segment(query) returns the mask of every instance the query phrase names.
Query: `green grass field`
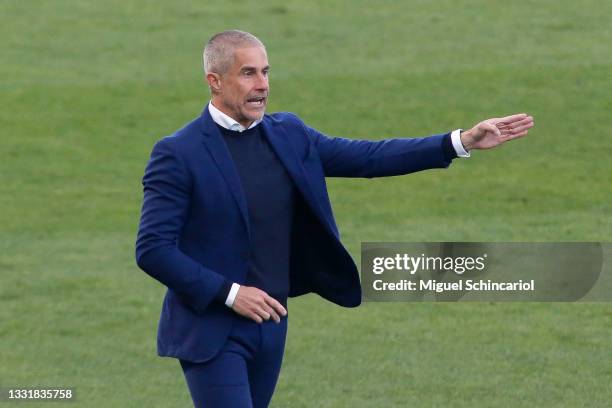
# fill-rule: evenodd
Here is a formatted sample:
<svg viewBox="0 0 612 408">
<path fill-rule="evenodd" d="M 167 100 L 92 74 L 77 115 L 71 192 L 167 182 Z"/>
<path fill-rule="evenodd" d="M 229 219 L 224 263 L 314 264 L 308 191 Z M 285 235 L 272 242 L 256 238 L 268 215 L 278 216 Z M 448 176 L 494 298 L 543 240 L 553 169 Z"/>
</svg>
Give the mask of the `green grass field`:
<svg viewBox="0 0 612 408">
<path fill-rule="evenodd" d="M 379 180 L 329 180 L 330 195 L 345 244 L 358 261 L 361 241 L 610 241 L 612 226 L 612 143 L 612 74 L 612 3 L 599 1 L 382 1 L 197 2 L 4 0 L 0 3 L 2 139 L 0 157 L 0 386 L 74 386 L 79 407 L 180 407 L 191 403 L 177 360 L 156 357 L 155 336 L 164 288 L 137 268 L 132 255 L 142 195 L 140 180 L 153 143 L 195 117 L 209 99 L 201 71 L 201 48 L 209 35 L 230 27 L 251 31 L 266 43 L 272 68 L 270 111 L 292 111 L 323 132 L 333 135 L 376 139 L 395 136 L 421 136 L 469 126 L 484 118 L 524 111 L 535 116 L 536 126 L 527 138 L 453 164 L 450 169 Z M 612 306 L 608 303 L 368 303 L 357 309 L 345 310 L 311 295 L 289 302 L 290 328 L 283 368 L 272 407 L 604 407 L 612 402 Z"/>
</svg>

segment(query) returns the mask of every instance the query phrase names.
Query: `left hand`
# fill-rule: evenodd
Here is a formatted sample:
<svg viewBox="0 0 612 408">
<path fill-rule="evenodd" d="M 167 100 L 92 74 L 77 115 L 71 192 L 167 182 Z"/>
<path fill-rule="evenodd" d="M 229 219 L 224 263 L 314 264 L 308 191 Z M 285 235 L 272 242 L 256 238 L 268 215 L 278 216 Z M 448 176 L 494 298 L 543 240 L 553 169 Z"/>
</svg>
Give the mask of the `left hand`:
<svg viewBox="0 0 612 408">
<path fill-rule="evenodd" d="M 488 149 L 493 148 L 507 141 L 527 135 L 529 129 L 534 126 L 534 122 L 533 117 L 523 113 L 499 118 L 494 118 L 488 119 L 479 123 L 469 130 L 461 133 L 461 142 L 466 150 L 479 149 Z"/>
</svg>

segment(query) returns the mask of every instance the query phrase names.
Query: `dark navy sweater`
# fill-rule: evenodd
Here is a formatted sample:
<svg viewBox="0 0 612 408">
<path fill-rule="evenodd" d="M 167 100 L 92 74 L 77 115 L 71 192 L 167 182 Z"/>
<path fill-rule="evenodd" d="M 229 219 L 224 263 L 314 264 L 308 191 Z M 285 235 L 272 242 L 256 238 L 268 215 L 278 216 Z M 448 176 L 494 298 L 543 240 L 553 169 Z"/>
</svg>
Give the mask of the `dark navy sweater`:
<svg viewBox="0 0 612 408">
<path fill-rule="evenodd" d="M 241 132 L 234 131 L 218 126 L 230 153 L 238 173 L 246 200 L 250 227 L 250 253 L 246 285 L 257 287 L 286 306 L 286 301 L 289 291 L 289 264 L 291 227 L 293 218 L 295 196 L 296 192 L 293 182 L 263 133 L 261 125 Z M 216 297 L 224 303 L 233 282 L 226 282 Z"/>
</svg>

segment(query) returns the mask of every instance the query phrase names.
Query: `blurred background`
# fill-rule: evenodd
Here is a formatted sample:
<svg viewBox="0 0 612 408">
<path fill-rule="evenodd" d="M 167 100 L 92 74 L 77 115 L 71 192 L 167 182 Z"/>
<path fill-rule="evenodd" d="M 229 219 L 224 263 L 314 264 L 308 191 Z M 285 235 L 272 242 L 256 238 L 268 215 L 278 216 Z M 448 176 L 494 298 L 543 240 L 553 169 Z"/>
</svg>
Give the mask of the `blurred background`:
<svg viewBox="0 0 612 408">
<path fill-rule="evenodd" d="M 208 37 L 230 27 L 249 31 L 265 42 L 272 69 L 270 111 L 291 111 L 325 134 L 364 139 L 428 135 L 471 126 L 486 118 L 523 112 L 533 115 L 537 124 L 528 137 L 454 163 L 450 169 L 376 180 L 328 179 L 332 202 L 344 242 L 358 263 L 361 241 L 609 241 L 612 229 L 611 141 L 612 3 L 597 1 L 335 1 L 203 2 L 4 0 L 0 4 L 1 65 L 0 230 L 0 387 L 75 387 L 78 406 L 96 407 L 189 406 L 191 401 L 177 360 L 156 357 L 156 328 L 165 288 L 136 268 L 133 253 L 142 195 L 141 177 L 154 142 L 198 116 L 209 98 L 202 71 L 201 50 Z M 367 303 L 354 310 L 343 309 L 311 295 L 290 301 L 288 347 L 272 407 L 461 407 L 606 406 L 612 398 L 612 305 L 603 303 Z"/>
</svg>

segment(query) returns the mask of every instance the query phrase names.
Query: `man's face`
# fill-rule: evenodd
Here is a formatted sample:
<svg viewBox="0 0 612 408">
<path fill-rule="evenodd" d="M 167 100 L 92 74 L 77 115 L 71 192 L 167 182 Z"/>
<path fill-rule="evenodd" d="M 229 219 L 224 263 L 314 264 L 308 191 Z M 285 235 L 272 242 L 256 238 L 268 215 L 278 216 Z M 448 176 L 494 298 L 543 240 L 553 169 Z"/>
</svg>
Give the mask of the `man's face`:
<svg viewBox="0 0 612 408">
<path fill-rule="evenodd" d="M 219 79 L 220 92 L 215 96 L 213 100 L 216 107 L 233 118 L 243 126 L 248 127 L 253 121 L 261 119 L 265 112 L 269 92 L 268 75 L 269 67 L 265 49 L 258 47 L 235 49 L 234 63 L 225 74 L 221 75 Z"/>
</svg>

